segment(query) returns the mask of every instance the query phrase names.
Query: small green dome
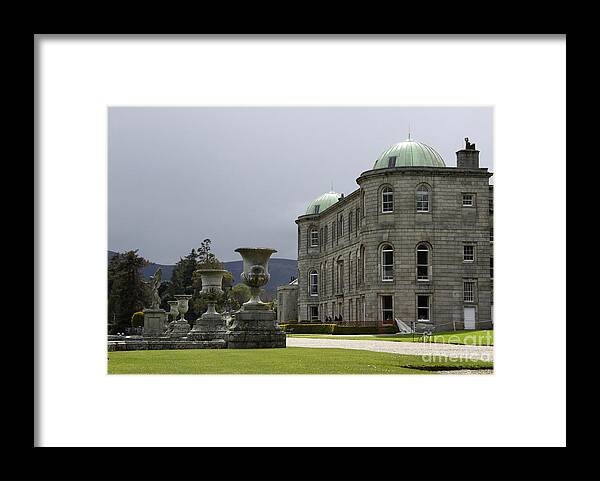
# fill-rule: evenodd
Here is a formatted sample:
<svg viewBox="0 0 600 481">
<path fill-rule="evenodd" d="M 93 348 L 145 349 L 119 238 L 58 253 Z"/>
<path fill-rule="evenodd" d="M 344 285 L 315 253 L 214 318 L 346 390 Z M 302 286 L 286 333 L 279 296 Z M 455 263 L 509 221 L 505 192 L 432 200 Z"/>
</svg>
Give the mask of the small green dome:
<svg viewBox="0 0 600 481">
<path fill-rule="evenodd" d="M 338 201 L 341 196 L 341 194 L 331 191 L 330 192 L 323 194 L 312 201 L 309 205 L 306 211 L 306 215 L 311 214 L 319 214 Z"/>
<path fill-rule="evenodd" d="M 415 166 L 438 167 L 445 167 L 445 164 L 440 154 L 431 147 L 422 143 L 410 139 L 393 145 L 381 154 L 375 163 L 373 169 L 393 167 L 411 167 Z"/>
</svg>

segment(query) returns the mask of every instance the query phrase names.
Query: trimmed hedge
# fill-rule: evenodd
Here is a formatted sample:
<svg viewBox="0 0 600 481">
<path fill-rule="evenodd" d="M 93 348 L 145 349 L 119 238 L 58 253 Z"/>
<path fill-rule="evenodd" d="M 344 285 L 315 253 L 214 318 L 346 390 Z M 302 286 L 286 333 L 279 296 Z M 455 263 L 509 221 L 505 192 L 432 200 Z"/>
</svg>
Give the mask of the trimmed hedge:
<svg viewBox="0 0 600 481">
<path fill-rule="evenodd" d="M 291 324 L 280 324 L 280 326 L 286 333 L 305 334 L 332 334 L 336 326 L 335 324 L 328 324 L 306 323 L 295 323 Z"/>
<path fill-rule="evenodd" d="M 368 334 L 394 334 L 398 331 L 396 326 L 379 326 L 375 325 L 371 326 L 354 326 L 336 325 L 333 334 L 343 335 Z"/>
<path fill-rule="evenodd" d="M 362 325 L 358 326 L 314 323 L 283 323 L 279 325 L 286 333 L 303 334 L 318 334 L 349 335 L 372 334 L 393 334 L 397 332 L 397 326 L 384 326 L 376 325 L 366 326 Z"/>
</svg>

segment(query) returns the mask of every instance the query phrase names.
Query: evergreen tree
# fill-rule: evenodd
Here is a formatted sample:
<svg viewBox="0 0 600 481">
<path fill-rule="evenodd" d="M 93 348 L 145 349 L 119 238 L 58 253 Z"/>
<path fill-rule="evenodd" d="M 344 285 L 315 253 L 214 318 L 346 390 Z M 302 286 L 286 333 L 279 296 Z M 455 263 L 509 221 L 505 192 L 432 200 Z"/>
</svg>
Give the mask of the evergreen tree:
<svg viewBox="0 0 600 481">
<path fill-rule="evenodd" d="M 109 333 L 124 332 L 125 328 L 130 326 L 132 315 L 136 312 L 142 310 L 148 301 L 149 294 L 148 289 L 143 280 L 141 269 L 148 264 L 147 260 L 137 255 L 137 249 L 113 256 L 110 260 L 108 266 L 108 315 Z"/>
<path fill-rule="evenodd" d="M 193 273 L 198 267 L 198 254 L 194 248 L 188 255 L 178 261 L 175 266 L 172 273 L 171 282 L 172 294 L 193 294 Z"/>
</svg>

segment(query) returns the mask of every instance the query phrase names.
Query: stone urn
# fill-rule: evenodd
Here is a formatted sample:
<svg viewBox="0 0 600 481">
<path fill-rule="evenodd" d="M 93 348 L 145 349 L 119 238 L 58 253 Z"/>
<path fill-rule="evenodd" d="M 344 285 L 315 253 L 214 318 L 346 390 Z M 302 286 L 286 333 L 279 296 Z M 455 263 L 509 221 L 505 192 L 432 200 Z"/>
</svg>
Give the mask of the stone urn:
<svg viewBox="0 0 600 481">
<path fill-rule="evenodd" d="M 168 302 L 170 309 L 168 313 L 167 311 L 167 316 L 171 316 L 171 321 L 167 324 L 167 328 L 165 332 L 168 333 L 172 330 L 173 325 L 175 322 L 179 313 L 179 312 L 177 307 L 179 303 L 177 300 L 166 301 Z"/>
<path fill-rule="evenodd" d="M 196 320 L 193 328 L 190 332 L 188 338 L 196 340 L 210 341 L 212 340 L 223 339 L 226 330 L 224 321 L 222 315 L 216 311 L 215 306 L 219 296 L 222 292 L 222 283 L 223 277 L 227 272 L 226 270 L 214 269 L 200 269 L 196 272 L 201 275 L 202 287 L 201 294 L 206 295 L 208 303 L 207 311 Z"/>
<path fill-rule="evenodd" d="M 176 320 L 178 315 L 179 315 L 178 307 L 179 301 L 175 300 L 167 301 L 167 302 L 170 308 L 169 312 L 167 314 L 171 316 L 171 320 L 172 322 Z"/>
<path fill-rule="evenodd" d="M 272 254 L 278 252 L 270 248 L 239 248 L 234 251 L 241 255 L 243 260 L 243 271 L 241 275 L 242 281 L 250 288 L 251 296 L 250 300 L 243 304 L 243 310 L 262 310 L 267 309 L 267 305 L 261 301 L 259 296 L 261 288 L 268 283 L 270 276 L 268 270 L 268 262 Z"/>
<path fill-rule="evenodd" d="M 189 323 L 185 319 L 185 315 L 189 308 L 189 301 L 193 295 L 183 294 L 173 296 L 177 299 L 177 310 L 181 318 L 175 320 L 172 324 L 170 335 L 174 337 L 186 336 L 190 329 Z"/>
<path fill-rule="evenodd" d="M 277 324 L 275 311 L 268 309 L 268 305 L 260 300 L 260 289 L 269 282 L 268 262 L 271 255 L 277 251 L 270 248 L 239 248 L 235 251 L 241 254 L 243 261 L 243 271 L 241 275 L 242 281 L 250 288 L 251 294 L 250 300 L 242 305 L 241 309 L 235 312 L 228 324 L 227 337 L 227 348 L 286 348 L 286 335 Z"/>
</svg>

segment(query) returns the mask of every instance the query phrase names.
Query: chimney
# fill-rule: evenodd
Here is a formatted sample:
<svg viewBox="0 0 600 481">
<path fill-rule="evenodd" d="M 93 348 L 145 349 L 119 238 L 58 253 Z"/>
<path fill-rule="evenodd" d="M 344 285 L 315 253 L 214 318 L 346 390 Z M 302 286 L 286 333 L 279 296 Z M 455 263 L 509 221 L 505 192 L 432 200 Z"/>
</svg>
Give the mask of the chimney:
<svg viewBox="0 0 600 481">
<path fill-rule="evenodd" d="M 479 151 L 475 147 L 475 143 L 470 143 L 468 137 L 465 140 L 465 148 L 460 150 L 456 152 L 457 158 L 457 168 L 466 169 L 479 169 Z"/>
</svg>

